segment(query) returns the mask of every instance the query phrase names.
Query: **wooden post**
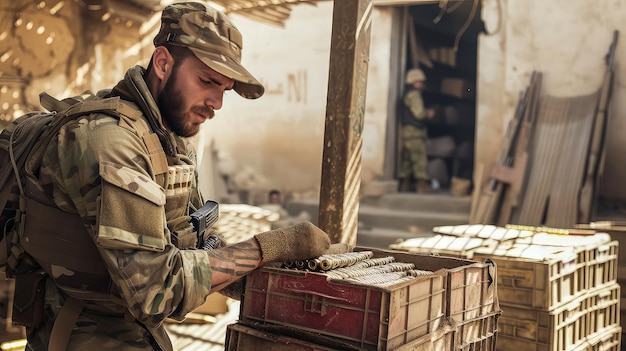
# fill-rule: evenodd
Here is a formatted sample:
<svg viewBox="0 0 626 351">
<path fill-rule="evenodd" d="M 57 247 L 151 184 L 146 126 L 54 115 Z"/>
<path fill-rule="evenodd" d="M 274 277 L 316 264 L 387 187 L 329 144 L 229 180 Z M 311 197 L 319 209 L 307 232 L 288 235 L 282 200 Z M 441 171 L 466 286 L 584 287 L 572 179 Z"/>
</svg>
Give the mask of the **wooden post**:
<svg viewBox="0 0 626 351">
<path fill-rule="evenodd" d="M 334 243 L 341 242 L 355 246 L 358 226 L 359 193 L 361 180 L 361 155 L 365 109 L 365 101 L 369 55 L 371 18 L 373 7 L 371 0 L 334 0 L 329 73 L 321 183 L 319 218 L 319 227 L 328 233 Z"/>
</svg>

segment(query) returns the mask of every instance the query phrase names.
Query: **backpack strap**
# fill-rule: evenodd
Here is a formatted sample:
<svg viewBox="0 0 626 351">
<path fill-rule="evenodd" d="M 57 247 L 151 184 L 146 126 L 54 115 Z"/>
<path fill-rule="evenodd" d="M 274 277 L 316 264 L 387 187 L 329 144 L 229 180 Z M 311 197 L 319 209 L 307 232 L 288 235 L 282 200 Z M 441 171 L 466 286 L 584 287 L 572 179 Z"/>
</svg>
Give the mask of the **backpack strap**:
<svg viewBox="0 0 626 351">
<path fill-rule="evenodd" d="M 65 102 L 59 100 L 53 97 L 45 92 L 40 93 L 40 103 L 42 107 L 49 111 L 64 111 L 68 109 L 71 105 Z"/>
<path fill-rule="evenodd" d="M 67 346 L 72 333 L 73 328 L 75 325 L 82 310 L 86 304 L 85 300 L 69 297 L 65 302 L 57 316 L 51 331 L 48 349 L 50 351 L 63 351 L 67 350 Z"/>
<path fill-rule="evenodd" d="M 97 98 L 90 90 L 86 90 L 86 91 L 79 95 L 71 97 L 66 98 L 62 100 L 57 99 L 45 92 L 40 93 L 40 105 L 49 111 L 64 111 L 72 106 L 90 99 Z"/>
<path fill-rule="evenodd" d="M 145 145 L 148 150 L 155 176 L 164 177 L 168 170 L 167 158 L 157 134 L 153 133 L 145 122 L 141 118 L 143 112 L 138 108 L 129 103 L 121 102 L 119 97 L 105 98 L 99 98 L 89 91 L 85 91 L 83 94 L 62 100 L 57 99 L 44 92 L 40 94 L 40 102 L 43 107 L 50 111 L 61 111 L 71 119 L 78 115 L 96 112 L 116 111 L 138 134 L 143 140 Z"/>
</svg>

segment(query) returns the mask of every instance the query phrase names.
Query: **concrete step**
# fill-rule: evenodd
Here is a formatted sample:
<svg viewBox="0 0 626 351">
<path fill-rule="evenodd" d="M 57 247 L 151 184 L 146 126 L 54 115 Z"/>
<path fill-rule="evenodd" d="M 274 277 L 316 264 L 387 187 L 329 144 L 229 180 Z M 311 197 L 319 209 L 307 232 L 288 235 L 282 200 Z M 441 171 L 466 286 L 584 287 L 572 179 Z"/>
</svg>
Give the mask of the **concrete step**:
<svg viewBox="0 0 626 351">
<path fill-rule="evenodd" d="M 387 228 L 407 231 L 411 230 L 420 232 L 429 231 L 436 226 L 467 224 L 469 221 L 469 214 L 461 213 L 452 213 L 437 211 L 404 210 L 384 208 L 379 206 L 361 205 L 359 211 L 359 221 L 366 227 Z"/>
<path fill-rule="evenodd" d="M 462 213 L 469 214 L 471 207 L 471 196 L 458 197 L 452 196 L 447 192 L 430 194 L 404 193 L 393 193 L 385 194 L 379 197 L 366 197 L 361 199 L 360 204 L 373 205 L 391 209 L 422 211 L 446 213 Z"/>
<path fill-rule="evenodd" d="M 390 245 L 400 240 L 404 240 L 417 237 L 428 236 L 433 236 L 432 232 L 417 233 L 386 228 L 368 227 L 360 227 L 357 232 L 357 246 L 369 247 L 383 249 L 389 249 Z"/>
<path fill-rule="evenodd" d="M 450 199 L 446 199 L 442 196 L 436 195 L 419 195 L 423 199 L 415 200 L 415 193 L 408 196 L 391 197 L 390 201 L 379 199 L 378 202 L 362 201 L 359 207 L 359 215 L 358 219 L 361 227 L 367 228 L 372 227 L 403 231 L 429 231 L 435 226 L 467 224 L 469 220 L 469 204 L 466 211 L 461 210 L 465 209 L 463 201 L 449 196 Z M 297 216 L 302 212 L 307 212 L 310 216 L 312 222 L 317 224 L 319 211 L 318 199 L 291 200 L 286 206 L 288 213 L 292 216 Z M 431 209 L 422 203 L 434 203 Z M 443 202 L 449 202 L 449 207 L 442 206 Z M 381 201 L 388 206 L 380 205 Z M 404 203 L 405 207 L 399 206 Z"/>
</svg>

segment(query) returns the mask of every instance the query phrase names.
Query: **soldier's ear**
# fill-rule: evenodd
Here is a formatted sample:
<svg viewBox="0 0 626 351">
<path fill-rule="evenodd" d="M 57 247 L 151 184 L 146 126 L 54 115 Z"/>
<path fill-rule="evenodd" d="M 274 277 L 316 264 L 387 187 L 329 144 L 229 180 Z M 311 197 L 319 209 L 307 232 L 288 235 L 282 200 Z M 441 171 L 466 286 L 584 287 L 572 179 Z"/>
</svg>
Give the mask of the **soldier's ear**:
<svg viewBox="0 0 626 351">
<path fill-rule="evenodd" d="M 153 67 L 154 73 L 158 78 L 162 80 L 166 78 L 169 74 L 173 66 L 173 58 L 167 48 L 163 46 L 158 46 L 155 50 L 153 54 Z"/>
</svg>

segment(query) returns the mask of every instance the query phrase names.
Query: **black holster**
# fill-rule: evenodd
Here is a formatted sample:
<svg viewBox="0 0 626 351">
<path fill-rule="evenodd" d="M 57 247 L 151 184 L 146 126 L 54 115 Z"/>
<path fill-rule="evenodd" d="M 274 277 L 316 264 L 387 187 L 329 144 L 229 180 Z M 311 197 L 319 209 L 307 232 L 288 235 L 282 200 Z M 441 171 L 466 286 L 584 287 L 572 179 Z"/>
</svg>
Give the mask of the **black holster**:
<svg viewBox="0 0 626 351">
<path fill-rule="evenodd" d="M 47 273 L 39 271 L 21 273 L 16 275 L 15 280 L 15 290 L 12 314 L 12 323 L 32 328 L 39 328 L 43 325 L 44 319 L 45 288 Z"/>
</svg>

